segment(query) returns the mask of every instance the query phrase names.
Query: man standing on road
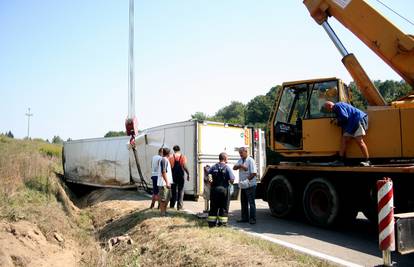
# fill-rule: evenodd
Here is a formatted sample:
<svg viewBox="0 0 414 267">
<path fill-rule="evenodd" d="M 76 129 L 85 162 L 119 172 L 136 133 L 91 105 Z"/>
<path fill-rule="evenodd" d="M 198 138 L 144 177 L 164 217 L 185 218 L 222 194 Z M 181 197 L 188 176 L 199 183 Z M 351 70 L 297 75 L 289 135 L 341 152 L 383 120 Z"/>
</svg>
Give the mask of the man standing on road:
<svg viewBox="0 0 414 267">
<path fill-rule="evenodd" d="M 181 210 L 183 208 L 184 186 L 185 181 L 184 176 L 184 171 L 187 175 L 187 182 L 190 178 L 188 169 L 186 165 L 187 161 L 186 156 L 182 154 L 178 145 L 175 145 L 173 148 L 174 154 L 170 158 L 170 162 L 172 170 L 173 183 L 171 188 L 172 194 L 170 202 L 170 208 L 174 208 L 176 201 L 177 203 L 177 210 Z"/>
<path fill-rule="evenodd" d="M 158 154 L 153 156 L 151 165 L 152 173 L 152 177 L 151 175 L 153 193 L 152 196 L 152 201 L 150 207 L 150 209 L 154 208 L 155 202 L 158 201 L 159 195 L 158 197 L 159 192 L 157 183 L 158 181 L 158 176 L 159 172 L 160 162 L 162 158 L 163 150 L 161 147 L 158 151 Z"/>
<path fill-rule="evenodd" d="M 210 198 L 211 206 L 209 211 L 207 220 L 210 227 L 219 226 L 227 226 L 228 218 L 228 207 L 229 197 L 230 192 L 229 188 L 230 184 L 233 184 L 235 178 L 233 173 L 230 167 L 226 165 L 228 156 L 225 152 L 219 153 L 219 163 L 216 164 L 208 170 L 208 174 L 210 178 L 209 181 L 211 185 L 210 194 Z"/>
<path fill-rule="evenodd" d="M 363 139 L 363 136 L 365 136 L 368 129 L 368 115 L 360 110 L 354 107 L 347 103 L 341 102 L 334 103 L 330 101 L 326 101 L 324 107 L 330 112 L 334 112 L 337 116 L 338 123 L 342 128 L 344 133 L 342 137 L 340 153 L 339 155 L 343 161 L 346 151 L 346 147 L 353 138 L 356 141 L 364 157 L 365 161 L 360 162 L 360 165 L 365 166 L 370 166 L 369 155 L 368 148 Z"/>
<path fill-rule="evenodd" d="M 255 203 L 256 183 L 257 185 L 256 178 L 257 172 L 256 165 L 254 159 L 248 156 L 248 152 L 246 147 L 239 148 L 239 153 L 241 158 L 233 168 L 235 170 L 239 170 L 239 186 L 241 189 L 241 219 L 236 222 L 248 222 L 251 224 L 256 224 L 256 208 Z"/>
<path fill-rule="evenodd" d="M 170 198 L 170 193 L 171 185 L 173 182 L 172 176 L 172 172 L 169 160 L 170 149 L 167 148 L 163 148 L 163 156 L 160 162 L 157 184 L 159 188 L 160 210 L 161 216 L 165 216 L 166 214 L 167 205 Z"/>
</svg>

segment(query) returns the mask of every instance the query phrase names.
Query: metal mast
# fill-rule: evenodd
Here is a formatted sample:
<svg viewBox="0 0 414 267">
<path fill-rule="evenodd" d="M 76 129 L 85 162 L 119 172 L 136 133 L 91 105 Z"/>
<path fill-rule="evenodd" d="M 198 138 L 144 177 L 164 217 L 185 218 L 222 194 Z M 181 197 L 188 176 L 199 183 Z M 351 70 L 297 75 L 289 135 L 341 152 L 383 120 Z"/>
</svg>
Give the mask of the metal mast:
<svg viewBox="0 0 414 267">
<path fill-rule="evenodd" d="M 129 68 L 128 79 L 129 77 L 128 96 L 128 119 L 133 119 L 135 116 L 135 99 L 134 76 L 134 0 L 130 0 L 129 3 L 129 62 L 128 60 L 129 64 L 128 63 Z"/>
</svg>

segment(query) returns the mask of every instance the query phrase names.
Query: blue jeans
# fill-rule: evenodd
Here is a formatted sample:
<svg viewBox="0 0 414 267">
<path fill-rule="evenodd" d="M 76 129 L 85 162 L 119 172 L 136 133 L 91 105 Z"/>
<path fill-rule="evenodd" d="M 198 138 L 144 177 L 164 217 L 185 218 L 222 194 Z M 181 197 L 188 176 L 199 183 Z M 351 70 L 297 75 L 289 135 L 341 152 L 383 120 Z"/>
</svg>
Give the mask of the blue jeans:
<svg viewBox="0 0 414 267">
<path fill-rule="evenodd" d="M 255 200 L 256 186 L 255 186 L 244 189 L 241 189 L 241 219 L 243 220 L 256 219 L 256 211 Z"/>
</svg>

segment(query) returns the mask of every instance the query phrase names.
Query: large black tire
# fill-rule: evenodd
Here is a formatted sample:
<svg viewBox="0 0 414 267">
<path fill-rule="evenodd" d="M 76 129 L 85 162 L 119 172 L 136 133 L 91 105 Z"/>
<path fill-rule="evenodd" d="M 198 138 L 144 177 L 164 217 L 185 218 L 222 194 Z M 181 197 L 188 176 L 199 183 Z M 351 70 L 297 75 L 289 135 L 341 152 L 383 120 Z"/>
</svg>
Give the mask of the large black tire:
<svg viewBox="0 0 414 267">
<path fill-rule="evenodd" d="M 373 224 L 377 224 L 378 222 L 378 210 L 376 184 L 374 185 L 376 186 L 372 185 L 369 191 L 368 196 L 365 201 L 364 200 L 365 205 L 362 212 L 363 212 L 364 216 Z"/>
<path fill-rule="evenodd" d="M 269 183 L 267 190 L 267 199 L 271 213 L 274 216 L 280 218 L 284 218 L 292 214 L 294 207 L 294 191 L 292 185 L 286 177 L 282 175 L 275 175 Z"/>
<path fill-rule="evenodd" d="M 339 196 L 337 191 L 335 187 L 332 183 L 325 179 L 321 178 L 317 178 L 310 181 L 306 186 L 303 197 L 303 202 L 304 212 L 306 217 L 312 224 L 323 227 L 329 227 L 333 225 L 337 220 L 339 216 Z"/>
</svg>

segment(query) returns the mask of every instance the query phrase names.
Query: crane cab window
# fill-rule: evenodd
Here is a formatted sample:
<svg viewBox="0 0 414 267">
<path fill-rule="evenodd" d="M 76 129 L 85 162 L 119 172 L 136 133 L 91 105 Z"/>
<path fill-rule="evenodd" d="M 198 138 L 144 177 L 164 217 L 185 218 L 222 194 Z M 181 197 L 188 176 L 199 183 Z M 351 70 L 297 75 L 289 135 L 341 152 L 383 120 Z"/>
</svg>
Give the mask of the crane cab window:
<svg viewBox="0 0 414 267">
<path fill-rule="evenodd" d="M 279 104 L 278 109 L 276 116 L 275 126 L 276 130 L 276 141 L 283 143 L 290 149 L 296 149 L 301 147 L 302 124 L 301 122 L 303 117 L 306 112 L 307 100 L 308 99 L 309 91 L 307 84 L 303 84 L 290 87 L 285 87 Z"/>
<path fill-rule="evenodd" d="M 338 102 L 338 80 L 333 80 L 331 81 L 325 81 L 321 82 L 296 84 L 284 87 L 278 106 L 274 124 L 275 130 L 275 137 L 276 141 L 283 144 L 288 149 L 302 149 L 302 121 L 305 119 L 316 119 L 334 117 L 333 113 L 326 112 L 324 109 L 324 103 L 327 101 Z"/>
<path fill-rule="evenodd" d="M 327 81 L 329 82 L 314 83 L 313 86 L 310 101 L 309 114 L 308 118 L 312 119 L 313 118 L 320 118 L 333 117 L 335 114 L 324 111 L 324 103 L 327 101 L 338 102 L 338 92 L 337 81 Z"/>
<path fill-rule="evenodd" d="M 305 112 L 306 108 L 308 91 L 306 85 L 301 85 L 301 86 L 285 88 L 280 102 L 277 114 L 276 120 L 282 122 L 286 123 L 295 124 L 298 119 L 302 118 Z"/>
</svg>

